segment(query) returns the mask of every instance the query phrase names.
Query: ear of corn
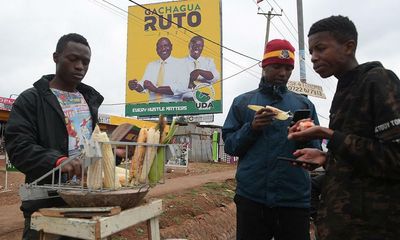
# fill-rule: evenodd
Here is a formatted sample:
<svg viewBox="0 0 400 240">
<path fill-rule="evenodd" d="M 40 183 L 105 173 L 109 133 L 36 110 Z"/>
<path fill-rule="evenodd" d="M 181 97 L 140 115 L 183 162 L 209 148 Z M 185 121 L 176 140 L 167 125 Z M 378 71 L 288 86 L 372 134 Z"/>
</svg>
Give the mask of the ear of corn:
<svg viewBox="0 0 400 240">
<path fill-rule="evenodd" d="M 115 173 L 115 160 L 111 145 L 107 143 L 108 141 L 109 143 L 109 138 L 105 132 L 93 132 L 92 137 L 92 138 L 96 141 L 106 142 L 101 144 L 102 156 L 102 165 L 104 176 L 103 182 L 105 188 L 116 189 L 120 188 L 121 186 L 118 178 Z"/>
<path fill-rule="evenodd" d="M 92 190 L 100 189 L 102 186 L 102 177 L 101 164 L 101 160 L 99 160 L 89 166 L 88 168 L 87 175 L 87 185 L 89 189 L 94 189 Z"/>
<path fill-rule="evenodd" d="M 132 158 L 130 169 L 130 180 L 132 184 L 136 181 L 134 179 L 138 178 L 138 176 L 140 176 L 144 158 L 146 147 L 142 145 L 137 145 L 135 148 L 134 154 Z M 137 143 L 146 143 L 147 136 L 148 130 L 147 128 L 141 128 L 141 129 L 138 136 Z"/>
<path fill-rule="evenodd" d="M 116 167 L 115 170 L 116 170 L 116 174 L 121 185 L 124 186 L 129 186 L 129 181 L 130 173 L 129 169 L 126 169 L 122 167 Z"/>
<path fill-rule="evenodd" d="M 154 184 L 164 178 L 164 171 L 166 152 L 165 153 L 166 148 L 164 147 L 158 147 L 157 152 L 156 158 L 152 165 L 148 176 L 150 184 Z M 169 128 L 168 135 L 166 131 L 163 131 L 160 138 L 160 143 L 164 144 L 168 144 L 171 140 L 175 133 L 178 127 L 174 118 Z"/>
<path fill-rule="evenodd" d="M 279 120 L 286 120 L 290 117 L 289 112 L 286 112 L 274 107 L 268 105 L 264 107 L 265 106 L 253 105 L 248 105 L 248 108 L 254 111 L 259 111 L 260 109 L 265 108 L 269 109 L 276 114 L 275 118 Z"/>
<path fill-rule="evenodd" d="M 157 152 L 157 147 L 155 146 L 147 146 L 146 149 L 145 159 L 144 159 L 141 173 L 139 176 L 139 183 L 146 183 L 147 181 L 151 166 L 152 165 Z M 159 144 L 160 136 L 160 131 L 153 128 L 150 128 L 148 132 L 148 137 L 146 143 L 151 144 Z"/>
<path fill-rule="evenodd" d="M 161 153 L 163 149 L 162 148 L 164 147 L 158 147 L 157 150 L 156 158 L 151 166 L 148 176 L 149 182 L 150 184 L 154 184 L 158 182 L 161 178 L 164 172 L 164 159 L 163 161 L 164 154 Z M 163 143 L 165 139 L 167 136 L 166 126 L 167 124 L 164 116 L 160 115 L 159 117 L 159 121 L 158 125 L 155 129 L 159 128 L 160 130 L 160 143 Z M 161 154 L 163 155 L 161 157 L 160 153 Z"/>
<path fill-rule="evenodd" d="M 282 120 L 287 120 L 289 117 L 289 112 L 286 112 L 277 108 L 270 106 L 266 106 L 266 108 L 271 110 L 275 113 L 276 113 L 275 119 Z"/>
<path fill-rule="evenodd" d="M 88 167 L 87 176 L 87 184 L 88 188 L 93 189 L 100 189 L 102 186 L 102 175 L 101 164 L 101 160 L 99 160 L 95 162 Z M 102 133 L 101 132 L 98 126 L 96 126 L 92 134 L 92 138 L 100 133 Z"/>
<path fill-rule="evenodd" d="M 248 108 L 254 111 L 257 111 L 263 108 L 264 108 L 264 106 L 254 105 L 248 105 Z"/>
</svg>

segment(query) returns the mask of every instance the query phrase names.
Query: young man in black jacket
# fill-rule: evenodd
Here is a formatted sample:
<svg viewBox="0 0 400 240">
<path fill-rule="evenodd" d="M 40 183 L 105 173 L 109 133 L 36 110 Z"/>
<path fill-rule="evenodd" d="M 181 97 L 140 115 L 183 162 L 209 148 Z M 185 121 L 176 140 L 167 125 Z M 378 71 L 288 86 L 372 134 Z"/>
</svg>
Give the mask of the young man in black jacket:
<svg viewBox="0 0 400 240">
<path fill-rule="evenodd" d="M 98 120 L 98 109 L 104 98 L 93 88 L 81 82 L 87 72 L 91 57 L 91 49 L 86 39 L 78 34 L 72 33 L 62 36 L 58 41 L 56 50 L 53 54 L 53 59 L 56 65 L 56 73 L 44 76 L 33 84 L 33 87 L 21 93 L 14 103 L 5 132 L 6 149 L 9 155 L 11 163 L 26 176 L 25 182 L 29 184 L 62 163 L 67 157 L 75 155 L 82 146 L 84 137 L 89 138 Z M 38 232 L 30 229 L 30 215 L 39 208 L 61 206 L 65 204 L 60 197 L 48 199 L 23 201 L 21 206 L 25 219 L 25 225 L 23 239 L 38 239 Z M 76 159 L 62 167 L 62 172 L 68 174 L 69 177 L 81 175 L 81 163 Z M 51 183 L 51 177 L 40 181 L 40 184 Z"/>
<path fill-rule="evenodd" d="M 355 55 L 357 44 L 357 31 L 353 22 L 346 17 L 340 16 L 331 16 L 313 24 L 308 34 L 310 52 L 315 71 L 323 78 L 334 76 L 338 79 L 338 83 L 331 107 L 329 129 L 318 126 L 310 128 L 304 131 L 297 131 L 299 123 L 295 124 L 289 131 L 289 139 L 299 140 L 322 139 L 329 139 L 327 154 L 315 149 L 305 149 L 299 150 L 294 153 L 300 159 L 324 165 L 326 169 L 325 178 L 321 187 L 322 192 L 317 221 L 318 239 L 340 240 L 345 239 L 398 239 L 400 235 L 400 94 L 400 80 L 392 71 L 385 69 L 380 62 L 370 62 L 358 65 Z"/>
</svg>

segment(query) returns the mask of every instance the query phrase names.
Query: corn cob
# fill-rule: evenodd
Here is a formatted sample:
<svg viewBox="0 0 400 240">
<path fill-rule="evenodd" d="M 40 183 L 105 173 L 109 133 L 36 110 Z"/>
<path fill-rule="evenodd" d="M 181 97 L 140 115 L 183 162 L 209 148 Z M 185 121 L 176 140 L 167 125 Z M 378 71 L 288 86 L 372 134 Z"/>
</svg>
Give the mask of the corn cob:
<svg viewBox="0 0 400 240">
<path fill-rule="evenodd" d="M 95 162 L 88 167 L 87 176 L 87 184 L 88 188 L 96 190 L 96 189 L 100 189 L 102 186 L 102 178 L 101 161 L 99 160 Z M 98 126 L 96 126 L 92 134 L 92 137 L 100 133 L 100 130 Z"/>
<path fill-rule="evenodd" d="M 268 106 L 268 105 L 264 107 L 265 106 L 253 105 L 248 105 L 248 108 L 252 110 L 257 111 L 263 108 L 269 109 L 276 114 L 275 118 L 279 120 L 285 120 L 289 118 L 290 116 L 290 111 L 286 112 L 277 108 L 270 106 Z"/>
<path fill-rule="evenodd" d="M 149 175 L 149 180 L 150 184 L 154 184 L 164 177 L 165 155 L 165 147 L 158 147 L 157 152 L 156 158 L 152 165 Z M 171 124 L 168 132 L 164 130 L 163 133 L 160 138 L 160 143 L 164 144 L 168 144 L 171 140 L 175 133 L 177 129 L 177 127 L 175 119 L 174 119 Z"/>
<path fill-rule="evenodd" d="M 147 146 L 146 148 L 146 152 L 142 167 L 141 172 L 139 176 L 139 183 L 146 183 L 147 181 L 151 166 L 156 155 L 157 151 L 157 147 L 153 146 Z M 160 131 L 153 128 L 149 128 L 148 135 L 146 143 L 151 144 L 159 144 L 160 136 Z"/>
<path fill-rule="evenodd" d="M 116 167 L 115 170 L 116 170 L 116 174 L 121 185 L 124 186 L 129 186 L 129 180 L 130 172 L 129 170 L 122 167 Z"/>
<path fill-rule="evenodd" d="M 109 138 L 105 132 L 95 132 L 91 135 L 95 141 L 98 141 L 105 142 L 101 144 L 102 156 L 102 164 L 104 176 L 103 182 L 105 188 L 117 189 L 121 187 L 119 180 L 115 173 L 115 160 L 111 145 L 107 143 L 106 142 L 109 142 Z"/>
<path fill-rule="evenodd" d="M 87 175 L 87 187 L 94 190 L 99 189 L 102 187 L 102 177 L 101 164 L 101 160 L 99 160 L 89 166 L 88 168 Z"/>
<path fill-rule="evenodd" d="M 130 181 L 132 185 L 134 182 L 133 178 L 137 178 L 140 174 L 141 167 L 143 163 L 146 147 L 142 145 L 137 145 L 135 148 L 134 154 L 132 158 L 130 169 Z M 148 129 L 146 128 L 142 128 L 139 133 L 137 141 L 137 143 L 144 143 L 146 142 Z"/>
</svg>

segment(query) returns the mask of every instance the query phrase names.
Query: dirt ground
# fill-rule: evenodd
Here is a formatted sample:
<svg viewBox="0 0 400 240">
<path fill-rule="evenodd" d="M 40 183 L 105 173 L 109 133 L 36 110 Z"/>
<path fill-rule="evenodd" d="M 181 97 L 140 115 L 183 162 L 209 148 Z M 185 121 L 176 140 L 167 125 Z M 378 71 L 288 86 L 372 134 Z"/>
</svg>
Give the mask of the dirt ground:
<svg viewBox="0 0 400 240">
<path fill-rule="evenodd" d="M 190 236 L 190 234 L 184 231 L 184 225 L 192 225 L 192 230 L 200 225 L 199 220 L 203 218 L 205 215 L 209 215 L 211 211 L 218 212 L 223 212 L 232 202 L 235 186 L 235 180 L 231 179 L 224 182 L 218 183 L 208 183 L 202 186 L 176 193 L 162 196 L 164 211 L 160 218 L 160 230 L 162 239 L 171 238 L 206 239 L 199 236 Z M 114 236 L 113 239 L 147 239 L 147 230 L 146 225 L 143 223 L 127 229 Z M 230 225 L 234 225 L 235 221 L 231 217 Z M 217 225 L 215 228 L 219 228 Z"/>
<path fill-rule="evenodd" d="M 163 201 L 164 212 L 160 219 L 160 230 L 162 239 L 176 238 L 197 239 L 231 239 L 228 237 L 224 237 L 227 233 L 221 234 L 220 227 L 230 231 L 235 223 L 232 213 L 232 200 L 236 183 L 232 178 L 226 181 L 219 183 L 208 183 L 199 187 L 159 196 Z M 18 172 L 9 172 L 8 177 L 7 188 L 11 191 L 3 192 L 5 185 L 5 170 L 4 161 L 0 158 L 0 206 L 4 206 L 16 204 L 20 201 L 18 194 L 19 185 L 24 182 L 24 175 Z M 236 164 L 216 163 L 190 163 L 187 171 L 176 169 L 167 172 L 165 178 L 169 179 L 184 176 L 192 176 L 225 171 L 236 169 Z M 117 240 L 140 239 L 147 239 L 147 232 L 146 225 L 142 223 L 125 230 L 111 238 Z M 203 235 L 204 231 L 195 232 L 193 228 L 203 225 L 202 221 L 214 221 L 219 217 L 223 218 L 219 222 L 227 226 L 214 226 L 214 231 L 210 230 L 209 235 Z M 10 219 L 15 216 L 9 216 Z"/>
</svg>

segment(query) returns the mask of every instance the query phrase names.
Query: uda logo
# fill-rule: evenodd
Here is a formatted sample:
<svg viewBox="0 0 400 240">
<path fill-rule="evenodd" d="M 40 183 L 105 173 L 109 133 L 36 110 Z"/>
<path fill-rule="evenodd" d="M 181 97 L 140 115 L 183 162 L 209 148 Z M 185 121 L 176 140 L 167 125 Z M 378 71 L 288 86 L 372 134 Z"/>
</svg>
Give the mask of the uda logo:
<svg viewBox="0 0 400 240">
<path fill-rule="evenodd" d="M 201 83 L 195 86 L 193 97 L 196 105 L 196 109 L 203 110 L 209 110 L 214 107 L 213 106 L 213 102 L 215 97 L 215 93 L 214 88 L 209 84 L 205 83 Z"/>
</svg>

